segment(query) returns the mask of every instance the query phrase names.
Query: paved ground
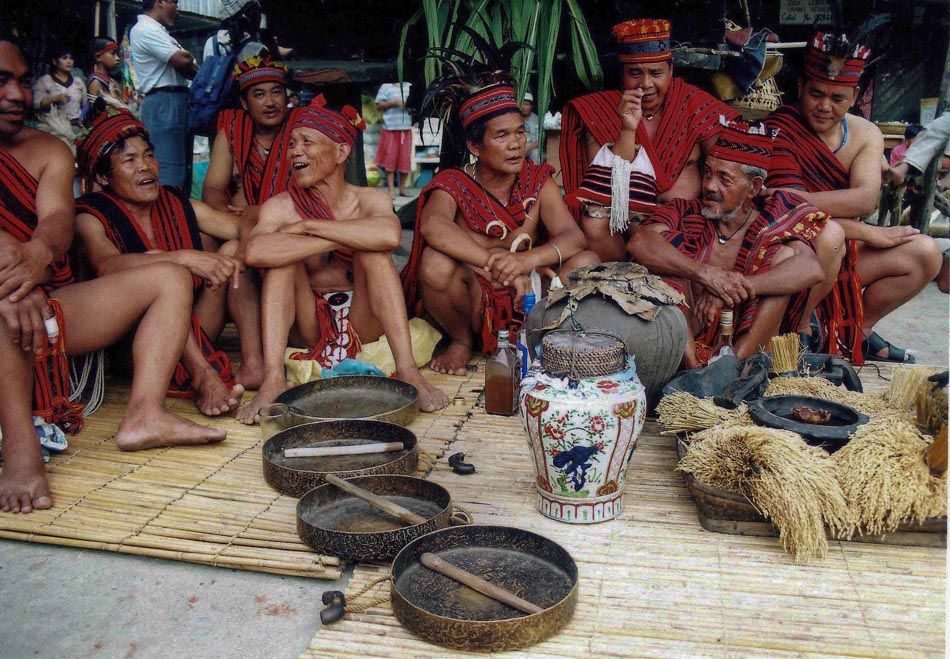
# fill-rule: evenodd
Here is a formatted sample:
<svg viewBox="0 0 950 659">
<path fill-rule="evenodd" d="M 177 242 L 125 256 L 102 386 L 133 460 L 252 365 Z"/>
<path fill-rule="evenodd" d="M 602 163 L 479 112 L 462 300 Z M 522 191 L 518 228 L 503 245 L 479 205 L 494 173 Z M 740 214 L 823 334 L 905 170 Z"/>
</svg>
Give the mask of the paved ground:
<svg viewBox="0 0 950 659">
<path fill-rule="evenodd" d="M 343 589 L 347 575 L 339 582 L 276 576 L 102 552 L 0 540 L 0 657 L 90 657 L 230 657 L 279 659 L 294 657 L 305 650 L 319 625 L 320 595 L 324 590 Z M 919 363 L 948 366 L 950 326 L 950 299 L 931 284 L 917 297 L 879 325 L 878 331 L 886 338 L 917 353 Z M 332 648 L 327 648 L 327 657 L 333 656 Z"/>
</svg>

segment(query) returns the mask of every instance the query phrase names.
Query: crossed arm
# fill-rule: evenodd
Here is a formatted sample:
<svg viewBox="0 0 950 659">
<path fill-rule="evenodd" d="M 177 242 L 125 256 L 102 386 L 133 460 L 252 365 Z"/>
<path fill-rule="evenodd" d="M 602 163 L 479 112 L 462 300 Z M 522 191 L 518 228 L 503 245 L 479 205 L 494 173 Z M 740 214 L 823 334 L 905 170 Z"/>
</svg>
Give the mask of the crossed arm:
<svg viewBox="0 0 950 659">
<path fill-rule="evenodd" d="M 282 193 L 263 203 L 258 223 L 251 232 L 247 247 L 246 260 L 249 265 L 268 268 L 281 267 L 302 261 L 313 256 L 343 248 L 355 251 L 390 252 L 398 247 L 401 235 L 400 224 L 394 213 L 387 195 L 375 191 L 360 191 L 355 217 L 351 219 L 323 220 L 319 219 L 300 219 L 288 193 Z"/>
</svg>

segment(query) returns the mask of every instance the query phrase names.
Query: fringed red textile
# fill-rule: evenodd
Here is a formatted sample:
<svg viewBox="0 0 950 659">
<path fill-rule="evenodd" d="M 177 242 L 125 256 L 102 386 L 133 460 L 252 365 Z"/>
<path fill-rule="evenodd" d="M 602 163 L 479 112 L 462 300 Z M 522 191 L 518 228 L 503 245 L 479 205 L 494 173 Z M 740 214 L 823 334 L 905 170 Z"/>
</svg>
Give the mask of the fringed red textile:
<svg viewBox="0 0 950 659">
<path fill-rule="evenodd" d="M 82 413 L 83 405 L 70 402 L 69 363 L 65 353 L 65 325 L 61 305 L 55 300 L 49 297 L 49 304 L 54 311 L 60 328 L 60 333 L 56 343 L 43 353 L 36 355 L 34 366 L 34 387 L 33 414 L 58 425 L 66 432 L 75 433 L 81 428 L 83 421 Z M 37 181 L 18 161 L 0 146 L 0 228 L 24 243 L 29 241 L 38 224 L 36 209 Z M 68 257 L 62 256 L 53 263 L 51 281 L 42 288 L 49 294 L 57 288 L 73 283 L 73 276 Z"/>
<path fill-rule="evenodd" d="M 775 254 L 782 245 L 798 240 L 810 246 L 827 221 L 828 216 L 806 202 L 800 196 L 790 193 L 777 193 L 771 197 L 746 231 L 733 270 L 749 276 L 767 272 Z M 664 224 L 668 228 L 661 235 L 686 256 L 706 263 L 718 236 L 713 222 L 701 217 L 702 201 L 676 199 L 656 212 L 645 224 Z M 810 291 L 806 289 L 791 297 L 780 328 L 781 333 L 797 330 Z M 758 313 L 759 298 L 753 298 L 736 309 L 737 320 L 736 338 L 749 331 Z M 719 327 L 717 323 L 703 329 L 695 339 L 698 344 L 713 346 L 719 342 Z M 682 291 L 686 283 L 679 278 L 665 278 L 672 285 Z"/>
<path fill-rule="evenodd" d="M 75 434 L 81 429 L 84 420 L 83 416 L 84 404 L 69 401 L 70 389 L 70 366 L 65 347 L 66 339 L 66 325 L 61 304 L 55 298 L 48 298 L 49 305 L 54 312 L 60 331 L 56 341 L 47 350 L 35 355 L 34 368 L 34 415 L 42 417 L 47 423 L 55 423 L 66 433 Z"/>
<path fill-rule="evenodd" d="M 682 172 L 695 144 L 714 137 L 720 131 L 719 116 L 724 115 L 729 119 L 739 119 L 739 113 L 706 92 L 677 78 L 673 78 L 664 101 L 664 108 L 653 142 L 647 137 L 645 121 L 641 121 L 637 130 L 637 142 L 646 150 L 655 169 L 658 193 L 662 193 L 672 188 Z M 612 90 L 582 96 L 567 103 L 563 112 L 560 151 L 563 185 L 567 194 L 573 193 L 581 184 L 590 162 L 584 137 L 585 129 L 601 145 L 615 142 L 620 133 L 621 123 L 617 111 L 621 96 L 621 91 Z M 582 209 L 577 203 L 571 209 L 579 222 Z"/>
<path fill-rule="evenodd" d="M 780 129 L 774 143 L 767 185 L 772 188 L 789 188 L 815 192 L 841 190 L 850 186 L 850 174 L 824 142 L 808 125 L 797 108 L 789 105 L 783 105 L 767 117 L 766 122 L 770 127 Z M 864 316 L 862 291 L 863 287 L 856 270 L 857 254 L 854 241 L 847 241 L 846 253 L 834 288 L 819 305 L 817 310 L 823 333 L 827 341 L 824 348 L 830 354 L 842 354 L 858 366 L 864 363 L 861 345 L 863 338 L 861 330 Z"/>
</svg>

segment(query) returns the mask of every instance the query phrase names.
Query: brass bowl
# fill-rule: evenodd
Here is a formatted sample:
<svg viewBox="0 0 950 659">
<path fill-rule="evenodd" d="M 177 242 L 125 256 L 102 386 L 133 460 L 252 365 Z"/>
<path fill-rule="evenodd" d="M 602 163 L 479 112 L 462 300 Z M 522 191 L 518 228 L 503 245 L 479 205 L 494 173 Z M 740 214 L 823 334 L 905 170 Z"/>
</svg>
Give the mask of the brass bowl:
<svg viewBox="0 0 950 659">
<path fill-rule="evenodd" d="M 546 639 L 567 624 L 575 610 L 578 594 L 578 576 L 576 564 L 568 552 L 556 543 L 535 533 L 511 527 L 472 525 L 445 528 L 415 539 L 399 552 L 392 565 L 391 597 L 394 614 L 404 626 L 427 641 L 455 649 L 481 651 L 500 651 L 524 647 Z M 419 557 L 428 551 L 463 569 L 511 591 L 542 608 L 541 612 L 528 615 L 504 605 L 423 566 Z"/>
<path fill-rule="evenodd" d="M 324 483 L 324 475 L 328 473 L 344 478 L 382 474 L 412 474 L 418 465 L 418 447 L 415 435 L 405 427 L 385 422 L 355 419 L 351 420 L 310 423 L 291 427 L 279 432 L 266 441 L 262 451 L 263 473 L 266 482 L 279 492 L 297 497 Z M 404 448 L 398 452 L 328 457 L 286 458 L 283 453 L 286 448 L 348 445 L 375 442 L 403 442 Z"/>
<path fill-rule="evenodd" d="M 306 493 L 297 504 L 297 532 L 303 542 L 320 553 L 339 557 L 345 560 L 360 561 L 391 559 L 411 540 L 435 530 L 448 526 L 453 509 L 449 492 L 438 484 L 411 476 L 395 475 L 379 475 L 347 479 L 352 483 L 426 518 L 424 523 L 407 526 L 398 520 L 380 511 L 370 504 L 349 494 L 330 484 L 324 484 Z"/>
<path fill-rule="evenodd" d="M 333 421 L 347 419 L 361 419 L 383 421 L 405 426 L 413 420 L 418 412 L 418 391 L 414 386 L 393 378 L 374 376 L 341 376 L 318 380 L 293 387 L 276 398 L 275 402 L 288 405 L 292 417 L 289 426 L 318 421 Z"/>
</svg>

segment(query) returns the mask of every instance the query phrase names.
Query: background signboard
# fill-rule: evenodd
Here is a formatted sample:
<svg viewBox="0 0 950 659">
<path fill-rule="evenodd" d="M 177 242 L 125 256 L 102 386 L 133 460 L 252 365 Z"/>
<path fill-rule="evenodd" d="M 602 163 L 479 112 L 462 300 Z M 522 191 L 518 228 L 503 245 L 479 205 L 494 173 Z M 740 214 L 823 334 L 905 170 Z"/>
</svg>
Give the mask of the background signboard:
<svg viewBox="0 0 950 659">
<path fill-rule="evenodd" d="M 833 15 L 830 0 L 781 0 L 780 7 L 780 24 L 785 25 L 830 25 L 833 21 Z"/>
</svg>

